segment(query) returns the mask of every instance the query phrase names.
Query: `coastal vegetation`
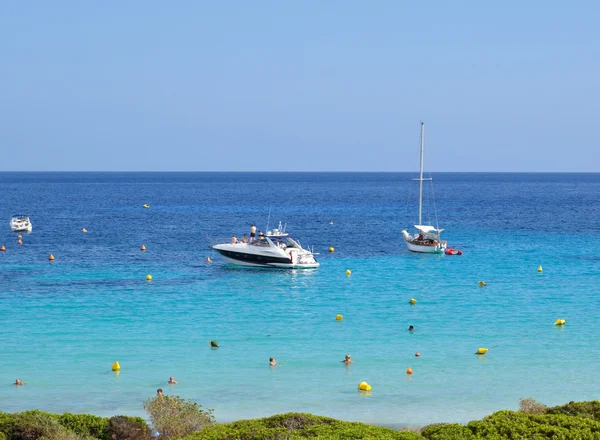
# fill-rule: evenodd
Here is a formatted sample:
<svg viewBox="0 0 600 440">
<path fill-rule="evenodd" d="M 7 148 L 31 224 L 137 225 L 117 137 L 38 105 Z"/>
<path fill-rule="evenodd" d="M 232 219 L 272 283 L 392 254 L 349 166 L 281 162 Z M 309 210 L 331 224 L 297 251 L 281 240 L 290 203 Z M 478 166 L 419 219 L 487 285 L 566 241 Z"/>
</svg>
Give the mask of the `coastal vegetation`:
<svg viewBox="0 0 600 440">
<path fill-rule="evenodd" d="M 515 439 L 564 439 L 591 440 L 600 438 L 600 401 L 581 402 L 548 408 L 532 399 L 521 399 L 519 411 L 499 411 L 481 419 L 467 424 L 433 424 L 416 431 L 401 431 L 354 422 L 346 422 L 330 418 L 301 413 L 287 413 L 259 419 L 245 420 L 222 424 L 215 423 L 212 412 L 191 401 L 170 396 L 146 400 L 144 406 L 149 414 L 153 429 L 140 417 L 117 416 L 108 418 L 85 414 L 53 414 L 35 410 L 18 413 L 0 413 L 0 440 L 150 440 L 159 433 L 158 438 L 175 438 L 187 440 L 271 440 L 330 439 L 465 440 L 488 439 L 494 440 Z"/>
</svg>

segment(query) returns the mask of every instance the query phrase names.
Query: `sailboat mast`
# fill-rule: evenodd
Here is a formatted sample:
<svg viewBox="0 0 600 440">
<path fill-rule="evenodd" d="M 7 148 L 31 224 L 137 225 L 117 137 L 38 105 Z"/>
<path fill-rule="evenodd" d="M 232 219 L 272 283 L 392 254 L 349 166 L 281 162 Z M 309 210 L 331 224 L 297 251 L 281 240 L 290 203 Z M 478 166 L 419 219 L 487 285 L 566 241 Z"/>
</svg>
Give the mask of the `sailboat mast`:
<svg viewBox="0 0 600 440">
<path fill-rule="evenodd" d="M 421 225 L 422 223 L 422 204 L 423 182 L 423 170 L 424 148 L 424 124 L 425 123 L 421 122 L 421 135 L 420 158 L 420 166 L 419 189 L 419 213 L 418 211 L 419 220 L 418 224 Z"/>
</svg>

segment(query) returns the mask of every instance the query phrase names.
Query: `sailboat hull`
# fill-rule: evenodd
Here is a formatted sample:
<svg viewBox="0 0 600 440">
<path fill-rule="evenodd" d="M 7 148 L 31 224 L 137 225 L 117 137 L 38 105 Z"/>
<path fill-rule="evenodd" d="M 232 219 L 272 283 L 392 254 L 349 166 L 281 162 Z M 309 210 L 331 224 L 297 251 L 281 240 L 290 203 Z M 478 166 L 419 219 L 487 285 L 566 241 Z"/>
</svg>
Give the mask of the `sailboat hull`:
<svg viewBox="0 0 600 440">
<path fill-rule="evenodd" d="M 447 245 L 445 241 L 438 242 L 434 245 L 428 245 L 415 243 L 416 240 L 409 235 L 407 231 L 402 231 L 404 238 L 406 244 L 409 251 L 413 252 L 422 253 L 428 253 L 439 254 L 444 253 Z"/>
</svg>

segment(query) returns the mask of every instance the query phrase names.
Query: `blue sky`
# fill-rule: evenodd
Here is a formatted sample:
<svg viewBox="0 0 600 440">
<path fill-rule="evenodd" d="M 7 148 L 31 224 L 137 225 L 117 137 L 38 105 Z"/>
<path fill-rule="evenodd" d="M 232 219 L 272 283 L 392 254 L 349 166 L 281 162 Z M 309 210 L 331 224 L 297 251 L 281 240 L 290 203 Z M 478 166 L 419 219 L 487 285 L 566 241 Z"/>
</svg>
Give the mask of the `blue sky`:
<svg viewBox="0 0 600 440">
<path fill-rule="evenodd" d="M 273 1 L 244 2 L 164 1 L 89 2 L 61 0 L 48 2 L 4 2 L 0 16 L 0 170 L 36 170 L 245 171 L 410 171 L 418 169 L 419 120 L 426 122 L 426 169 L 433 171 L 600 171 L 600 151 L 597 119 L 600 113 L 600 2 L 518 1 L 497 2 L 309 1 L 295 2 Z"/>
</svg>

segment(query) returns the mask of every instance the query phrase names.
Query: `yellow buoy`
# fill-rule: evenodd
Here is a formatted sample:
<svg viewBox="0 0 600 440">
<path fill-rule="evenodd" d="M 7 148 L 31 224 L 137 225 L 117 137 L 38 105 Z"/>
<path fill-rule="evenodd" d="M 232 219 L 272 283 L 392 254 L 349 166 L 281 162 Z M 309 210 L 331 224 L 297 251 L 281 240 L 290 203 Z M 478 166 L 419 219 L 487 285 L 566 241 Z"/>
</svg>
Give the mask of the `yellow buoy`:
<svg viewBox="0 0 600 440">
<path fill-rule="evenodd" d="M 52 261 L 55 260 L 55 256 L 54 258 L 53 254 L 50 254 L 48 258 L 50 260 L 48 261 Z"/>
<path fill-rule="evenodd" d="M 86 228 L 83 228 L 81 232 L 86 233 L 88 232 Z"/>
<path fill-rule="evenodd" d="M 478 284 L 480 287 L 483 287 L 488 285 L 483 281 L 479 281 Z"/>
<path fill-rule="evenodd" d="M 6 249 L 4 245 L 0 246 L 0 251 L 6 251 Z"/>
<path fill-rule="evenodd" d="M 347 270 L 345 271 L 346 275 L 350 276 L 352 272 L 349 270 Z"/>
<path fill-rule="evenodd" d="M 540 274 L 543 270 L 542 266 L 540 265 L 538 268 L 538 272 L 540 272 Z"/>
<path fill-rule="evenodd" d="M 151 281 L 152 279 L 152 277 L 149 273 L 146 277 L 147 282 L 148 281 Z"/>
<path fill-rule="evenodd" d="M 335 319 L 339 321 L 341 321 L 343 318 L 343 316 L 339 314 L 337 315 L 336 315 Z"/>
<path fill-rule="evenodd" d="M 557 321 L 556 319 L 555 325 L 564 325 L 566 324 L 566 320 L 562 319 L 558 319 Z"/>
<path fill-rule="evenodd" d="M 373 388 L 366 382 L 362 382 L 358 384 L 358 389 L 362 391 L 369 391 Z"/>
<path fill-rule="evenodd" d="M 412 298 L 409 300 L 410 304 L 416 304 L 417 302 L 417 300 L 413 298 Z"/>
<path fill-rule="evenodd" d="M 112 371 L 119 371 L 121 368 L 119 362 L 115 362 L 112 366 Z"/>
<path fill-rule="evenodd" d="M 213 261 L 209 258 L 211 257 L 207 257 L 205 261 L 206 263 L 210 263 Z"/>
<path fill-rule="evenodd" d="M 17 236 L 18 239 L 21 239 L 22 237 L 21 233 L 20 235 L 19 233 Z"/>
<path fill-rule="evenodd" d="M 329 247 L 329 252 L 332 253 L 335 251 L 334 247 Z"/>
<path fill-rule="evenodd" d="M 140 249 L 142 251 L 146 251 L 146 248 L 144 244 L 143 243 Z"/>
<path fill-rule="evenodd" d="M 474 353 L 478 355 L 483 355 L 487 353 L 488 351 L 488 349 L 486 348 L 478 348 L 476 352 Z"/>
</svg>

